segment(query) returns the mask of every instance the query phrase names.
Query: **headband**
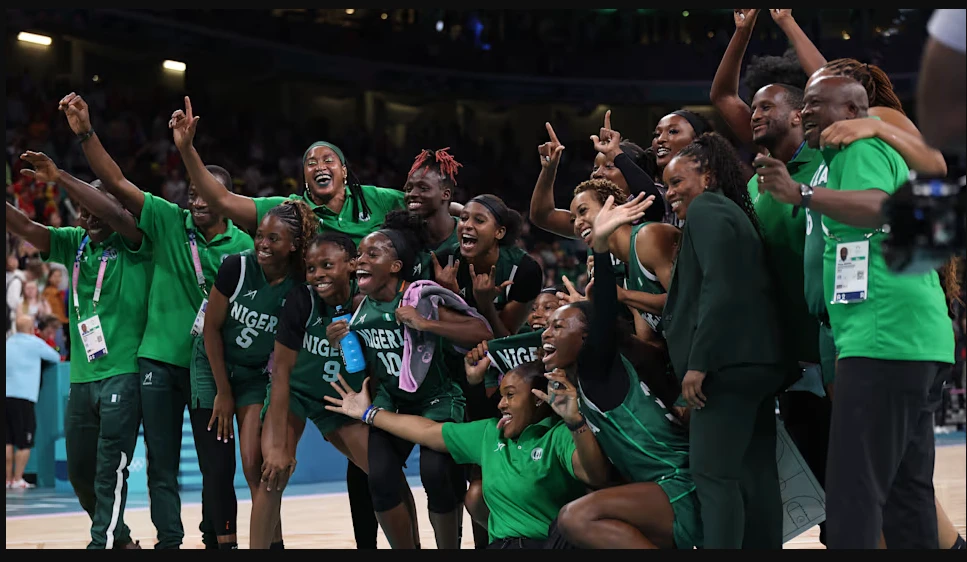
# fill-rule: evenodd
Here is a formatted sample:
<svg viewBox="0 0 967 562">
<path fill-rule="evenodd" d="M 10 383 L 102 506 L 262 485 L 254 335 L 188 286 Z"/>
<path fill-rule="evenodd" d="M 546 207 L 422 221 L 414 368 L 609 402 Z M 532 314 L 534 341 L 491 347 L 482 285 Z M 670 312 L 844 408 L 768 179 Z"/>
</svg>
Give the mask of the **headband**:
<svg viewBox="0 0 967 562">
<path fill-rule="evenodd" d="M 686 110 L 677 110 L 671 113 L 686 119 L 693 128 L 696 138 L 709 131 L 706 124 L 698 118 L 696 114 Z"/>
<path fill-rule="evenodd" d="M 303 158 L 303 163 L 304 165 L 310 153 L 314 148 L 321 147 L 325 147 L 330 148 L 334 152 L 335 152 L 339 159 L 341 164 L 345 166 L 346 164 L 346 160 L 344 155 L 340 148 L 330 143 L 322 141 L 318 141 L 309 146 L 305 152 Z"/>
<path fill-rule="evenodd" d="M 477 203 L 487 208 L 489 212 L 493 215 L 496 221 L 500 226 L 504 226 L 504 221 L 496 206 L 481 196 L 478 196 L 471 199 L 468 203 Z"/>
</svg>

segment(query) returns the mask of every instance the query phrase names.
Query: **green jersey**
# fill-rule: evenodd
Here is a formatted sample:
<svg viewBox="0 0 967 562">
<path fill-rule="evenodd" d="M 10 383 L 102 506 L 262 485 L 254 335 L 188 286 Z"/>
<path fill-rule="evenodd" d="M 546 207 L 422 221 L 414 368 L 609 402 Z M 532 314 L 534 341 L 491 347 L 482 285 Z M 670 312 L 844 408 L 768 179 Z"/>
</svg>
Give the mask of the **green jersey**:
<svg viewBox="0 0 967 562">
<path fill-rule="evenodd" d="M 518 537 L 540 540 L 547 538 L 549 526 L 564 505 L 584 495 L 586 486 L 575 476 L 573 462 L 576 446 L 564 422 L 556 418 L 547 418 L 526 428 L 516 440 L 505 438 L 497 427 L 498 419 L 488 419 L 466 423 L 445 423 L 442 428 L 442 435 L 448 451 L 457 464 L 475 464 L 481 467 L 484 501 L 489 510 L 488 529 L 490 541 Z"/>
<path fill-rule="evenodd" d="M 114 233 L 101 243 L 86 242 L 80 257 L 78 280 L 75 288 L 72 273 L 79 248 L 87 235 L 85 229 L 74 227 L 47 227 L 50 234 L 50 252 L 44 257 L 45 261 L 66 265 L 68 282 L 67 293 L 71 352 L 70 383 L 90 383 L 123 374 L 138 373 L 137 351 L 142 342 L 148 314 L 148 300 L 152 252 L 151 241 L 145 238 L 139 250 L 132 250 L 120 234 Z M 77 325 L 95 315 L 98 317 L 108 354 L 87 362 L 88 357 Z M 98 275 L 103 259 L 105 267 L 99 298 L 96 308 L 93 301 Z M 76 288 L 79 310 L 74 306 L 73 295 Z"/>
<path fill-rule="evenodd" d="M 223 341 L 225 362 L 234 365 L 253 368 L 265 366 L 272 352 L 279 323 L 279 316 L 287 294 L 296 283 L 293 278 L 287 277 L 275 285 L 270 285 L 257 261 L 254 250 L 248 250 L 238 255 L 231 256 L 223 262 L 214 286 L 228 298 L 229 308 L 221 330 Z"/>
<path fill-rule="evenodd" d="M 357 294 L 355 283 L 348 299 L 339 309 L 327 305 L 311 286 L 299 285 L 292 288 L 287 297 L 281 316 L 277 342 L 299 352 L 296 364 L 290 375 L 290 389 L 322 403 L 325 396 L 340 397 L 329 383 L 337 382 L 340 374 L 354 390 L 359 390 L 366 375 L 365 371 L 353 374 L 348 373 L 344 362 L 338 349 L 330 346 L 326 334 L 326 328 L 331 324 L 334 317 L 342 316 L 352 309 L 353 298 Z"/>
<path fill-rule="evenodd" d="M 901 361 L 931 361 L 954 363 L 954 334 L 945 299 L 936 271 L 918 275 L 898 275 L 889 270 L 884 259 L 881 246 L 887 235 L 883 232 L 853 227 L 823 216 L 823 225 L 827 234 L 824 258 L 825 298 L 839 358 L 861 357 L 875 359 Z M 896 151 L 880 139 L 861 139 L 842 150 L 828 149 L 823 152 L 829 166 L 828 189 L 842 191 L 880 189 L 891 195 L 907 180 L 909 172 L 906 164 Z M 837 263 L 840 259 L 840 244 L 868 241 L 868 254 L 865 260 L 867 289 L 866 300 L 849 303 L 832 303 L 837 283 Z"/>
<path fill-rule="evenodd" d="M 674 476 L 689 478 L 689 434 L 674 415 L 637 375 L 635 369 L 625 357 L 620 357 L 629 380 L 628 394 L 621 405 L 607 412 L 603 412 L 590 401 L 579 384 L 580 409 L 589 427 L 594 433 L 603 451 L 622 475 L 629 482 L 658 482 Z M 677 498 L 668 498 L 673 502 Z"/>
<path fill-rule="evenodd" d="M 151 242 L 154 250 L 152 283 L 148 299 L 148 315 L 143 340 L 136 356 L 185 368 L 189 367 L 193 344 L 191 331 L 200 308 L 223 260 L 230 255 L 254 248 L 253 239 L 228 220 L 226 231 L 207 241 L 195 226 L 189 211 L 149 193 L 144 193 L 145 200 L 137 226 Z M 193 261 L 190 242 L 194 238 L 205 283 L 204 291 L 199 285 Z"/>
<path fill-rule="evenodd" d="M 510 371 L 525 363 L 538 359 L 538 351 L 542 346 L 542 338 L 543 330 L 521 333 L 511 336 L 491 340 L 487 342 L 488 354 L 491 359 L 491 365 L 486 374 L 484 380 L 485 388 L 495 388 L 499 386 L 500 379 Z"/>
<path fill-rule="evenodd" d="M 611 259 L 611 263 L 614 273 L 617 285 L 626 288 L 630 288 L 627 283 L 628 271 L 627 265 L 612 254 L 609 254 Z M 593 255 L 593 250 L 589 247 L 587 250 L 587 256 L 590 257 Z"/>
<path fill-rule="evenodd" d="M 364 298 L 350 322 L 350 330 L 360 337 L 366 361 L 366 371 L 378 384 L 379 391 L 391 402 L 392 409 L 407 413 L 418 410 L 442 396 L 462 397 L 462 391 L 459 385 L 452 377 L 445 357 L 447 344 L 444 338 L 437 336 L 435 351 L 425 379 L 416 391 L 412 393 L 399 389 L 399 380 L 402 364 L 404 341 L 404 326 L 396 321 L 395 313 L 405 293 L 402 287 L 394 299 L 388 302 L 378 302 L 368 297 Z"/>
<path fill-rule="evenodd" d="M 404 193 L 400 190 L 365 185 L 360 188 L 371 212 L 365 216 L 361 202 L 357 202 L 347 186 L 345 193 L 345 201 L 340 211 L 336 213 L 324 205 L 317 205 L 305 190 L 302 194 L 294 194 L 288 197 L 274 197 L 254 198 L 257 215 L 257 224 L 259 224 L 267 212 L 287 200 L 301 200 L 311 208 L 319 220 L 319 232 L 333 231 L 343 233 L 349 236 L 357 246 L 364 237 L 377 229 L 383 224 L 385 217 L 390 211 L 403 208 Z"/>
<path fill-rule="evenodd" d="M 826 243 L 822 215 L 814 210 L 807 208 L 805 212 L 806 224 L 806 236 L 804 248 L 803 279 L 804 295 L 809 313 L 817 319 L 822 319 L 827 317 L 826 301 L 824 296 L 823 275 L 823 258 Z M 829 168 L 824 161 L 815 172 L 809 184 L 813 187 L 826 187 Z"/>
<path fill-rule="evenodd" d="M 631 236 L 630 251 L 633 261 L 628 268 L 627 289 L 657 295 L 665 294 L 665 290 L 654 273 L 646 269 L 638 259 L 636 249 L 636 240 L 640 231 L 651 222 L 645 222 L 633 227 Z M 661 319 L 661 315 L 638 311 L 656 333 L 661 333 L 659 326 Z"/>
<path fill-rule="evenodd" d="M 494 304 L 497 311 L 501 311 L 508 302 L 529 303 L 535 299 L 543 287 L 543 273 L 539 264 L 523 250 L 515 246 L 501 246 L 495 268 L 495 285 L 499 287 L 503 282 L 510 281 L 514 282 L 500 292 L 494 299 Z M 460 289 L 458 294 L 472 307 L 477 308 L 477 304 L 473 291 L 473 283 L 470 272 L 470 264 L 462 258 L 456 277 L 457 284 Z M 448 256 L 441 259 L 446 263 Z M 458 253 L 453 259 L 460 258 Z M 478 275 L 485 272 L 475 271 Z"/>
<path fill-rule="evenodd" d="M 458 218 L 452 217 L 454 228 L 449 237 L 438 245 L 420 252 L 417 256 L 416 262 L 414 266 L 413 277 L 414 280 L 433 280 L 435 270 L 434 259 L 430 252 L 434 252 L 444 268 L 447 266 L 448 259 L 452 258 L 454 260 L 460 259 L 459 250 L 460 242 L 457 233 L 457 228 Z"/>
<path fill-rule="evenodd" d="M 818 324 L 810 315 L 804 296 L 804 255 L 807 225 L 807 213 L 800 212 L 793 218 L 793 205 L 777 201 L 770 192 L 759 192 L 757 174 L 748 183 L 749 194 L 752 199 L 770 264 L 777 277 L 777 302 L 782 328 L 796 356 L 790 359 L 818 364 Z M 823 157 L 819 150 L 810 148 L 804 141 L 792 159 L 785 165 L 794 182 L 815 185 L 810 183 L 823 165 Z"/>
</svg>

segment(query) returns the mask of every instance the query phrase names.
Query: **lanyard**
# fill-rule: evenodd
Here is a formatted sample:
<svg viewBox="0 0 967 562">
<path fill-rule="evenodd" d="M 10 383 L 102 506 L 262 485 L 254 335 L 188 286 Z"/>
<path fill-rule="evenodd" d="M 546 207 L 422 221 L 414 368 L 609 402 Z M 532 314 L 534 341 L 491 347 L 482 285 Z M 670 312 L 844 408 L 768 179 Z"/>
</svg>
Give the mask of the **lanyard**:
<svg viewBox="0 0 967 562">
<path fill-rule="evenodd" d="M 205 278 L 203 273 L 196 242 L 196 234 L 194 230 L 188 230 L 189 245 L 197 282 L 207 299 L 208 293 Z"/>
<path fill-rule="evenodd" d="M 80 263 L 83 252 L 90 240 L 88 236 L 85 236 L 82 241 L 77 251 L 73 268 L 72 281 L 72 293 L 75 310 L 78 319 L 80 319 L 79 302 L 77 287 L 79 277 Z M 108 257 L 108 250 L 106 247 L 102 253 L 93 296 L 93 307 L 96 313 L 96 307 L 99 300 Z"/>
</svg>

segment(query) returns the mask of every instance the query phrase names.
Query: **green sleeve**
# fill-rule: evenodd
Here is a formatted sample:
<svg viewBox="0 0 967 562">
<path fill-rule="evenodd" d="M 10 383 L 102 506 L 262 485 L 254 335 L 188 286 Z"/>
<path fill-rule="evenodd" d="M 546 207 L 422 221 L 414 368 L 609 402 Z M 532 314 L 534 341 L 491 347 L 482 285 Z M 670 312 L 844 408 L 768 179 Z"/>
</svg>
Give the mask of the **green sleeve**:
<svg viewBox="0 0 967 562">
<path fill-rule="evenodd" d="M 48 255 L 42 257 L 44 261 L 58 263 L 65 265 L 68 269 L 68 275 L 72 274 L 71 266 L 76 258 L 76 254 L 81 242 L 86 234 L 85 229 L 78 227 L 47 227 L 50 234 L 50 250 Z"/>
<path fill-rule="evenodd" d="M 749 273 L 741 270 L 741 261 L 733 258 L 735 248 L 749 241 L 740 239 L 740 227 L 735 220 L 747 220 L 744 216 L 724 213 L 721 206 L 710 204 L 709 200 L 700 196 L 688 208 L 688 220 L 685 227 L 702 276 L 701 289 L 698 298 L 696 327 L 691 340 L 691 347 L 686 369 L 708 373 L 714 359 L 714 350 L 724 344 L 721 339 L 732 335 L 722 333 L 721 326 L 730 324 L 728 306 L 734 284 Z"/>
<path fill-rule="evenodd" d="M 397 209 L 402 209 L 404 205 L 404 192 L 400 190 L 394 189 L 371 186 L 363 186 L 364 194 L 368 201 L 372 202 L 373 207 L 381 209 L 384 214 Z"/>
<path fill-rule="evenodd" d="M 130 255 L 133 263 L 151 262 L 153 255 L 153 243 L 148 236 L 143 236 L 140 246 L 135 246 L 132 241 L 123 236 L 118 234 L 122 246 Z"/>
<path fill-rule="evenodd" d="M 442 435 L 450 455 L 457 464 L 481 464 L 482 455 L 481 443 L 488 442 L 485 437 L 491 428 L 496 428 L 497 419 L 487 419 L 464 423 L 450 422 L 444 423 L 442 429 Z"/>
<path fill-rule="evenodd" d="M 287 197 L 276 196 L 272 197 L 252 198 L 255 205 L 257 214 L 256 225 L 260 224 L 263 217 L 273 208 L 280 205 L 288 199 Z"/>
<path fill-rule="evenodd" d="M 172 233 L 173 229 L 184 228 L 185 220 L 185 211 L 175 204 L 149 193 L 144 192 L 145 199 L 141 214 L 137 225 L 147 238 L 154 240 L 164 240 Z"/>
<path fill-rule="evenodd" d="M 484 376 L 483 382 L 485 389 L 494 388 L 499 388 L 499 380 L 501 373 L 495 367 L 491 366 L 492 367 L 488 368 Z"/>
<path fill-rule="evenodd" d="M 551 441 L 553 446 L 555 455 L 560 463 L 567 471 L 570 476 L 577 478 L 574 472 L 573 461 L 573 457 L 576 450 L 576 445 L 570 431 L 564 423 L 560 422 L 553 430 L 554 434 Z"/>
<path fill-rule="evenodd" d="M 908 174 L 908 167 L 895 151 L 883 142 L 876 139 L 863 139 L 853 143 L 841 151 L 836 151 L 832 154 L 827 150 L 824 155 L 829 163 L 829 177 L 839 177 L 838 186 L 840 191 L 856 191 L 878 189 L 892 195 Z"/>
</svg>

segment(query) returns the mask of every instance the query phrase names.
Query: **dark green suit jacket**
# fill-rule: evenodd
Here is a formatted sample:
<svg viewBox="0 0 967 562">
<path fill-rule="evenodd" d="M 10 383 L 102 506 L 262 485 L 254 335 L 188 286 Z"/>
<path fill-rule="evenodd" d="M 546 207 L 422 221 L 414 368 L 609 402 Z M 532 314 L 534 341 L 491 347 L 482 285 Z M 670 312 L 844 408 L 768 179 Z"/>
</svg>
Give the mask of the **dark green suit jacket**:
<svg viewBox="0 0 967 562">
<path fill-rule="evenodd" d="M 720 193 L 705 192 L 694 199 L 688 207 L 681 243 L 663 313 L 664 334 L 672 363 L 680 381 L 689 369 L 709 373 L 736 366 L 779 364 L 783 358 L 774 289 L 761 239 L 752 223 L 738 205 Z"/>
</svg>

